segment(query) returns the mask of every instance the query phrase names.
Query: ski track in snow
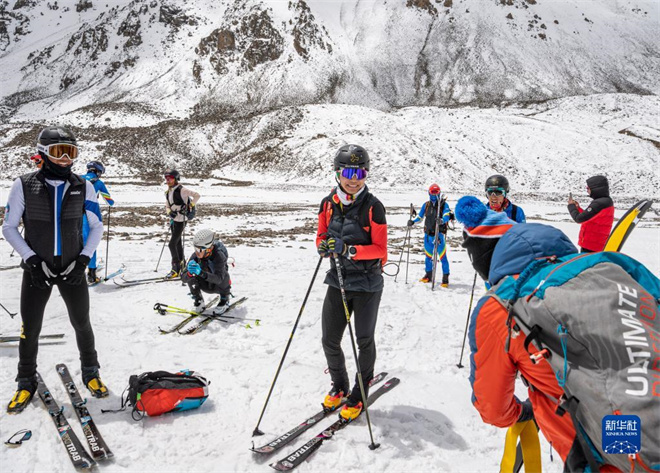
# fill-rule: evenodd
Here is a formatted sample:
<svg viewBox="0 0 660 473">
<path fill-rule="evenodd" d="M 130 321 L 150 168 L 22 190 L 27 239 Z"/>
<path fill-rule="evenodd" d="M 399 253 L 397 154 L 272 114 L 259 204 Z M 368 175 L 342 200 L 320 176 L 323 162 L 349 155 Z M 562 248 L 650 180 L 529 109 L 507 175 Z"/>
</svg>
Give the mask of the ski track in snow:
<svg viewBox="0 0 660 473">
<path fill-rule="evenodd" d="M 326 288 L 322 281 L 329 262 L 323 263 L 260 428 L 267 434 L 252 439 L 252 433 L 317 261 L 311 235 L 297 235 L 292 240 L 266 239 L 257 247 L 242 245 L 228 248 L 237 265 L 230 269 L 235 297 L 247 296 L 249 300 L 230 315 L 262 319 L 261 326 L 246 330 L 238 323 L 212 323 L 196 335 L 159 334 L 158 328 L 176 324 L 178 315 L 160 316 L 151 310 L 156 301 L 189 308 L 193 302 L 179 281 L 118 289 L 111 281 L 90 289 L 92 318 L 103 378 L 112 392 L 106 400 L 89 399 L 88 407 L 116 459 L 100 466 L 99 471 L 272 471 L 268 464 L 282 458 L 335 420 L 332 415 L 273 456 L 257 458 L 248 450 L 253 439 L 256 445 L 264 444 L 316 412 L 330 383 L 322 350 L 320 315 Z M 387 276 L 376 332 L 378 355 L 376 370 L 401 378 L 401 385 L 382 398 L 370 410 L 378 451 L 370 451 L 365 417 L 324 444 L 298 471 L 498 471 L 506 431 L 484 424 L 470 402 L 469 349 L 463 356 L 464 369 L 457 368 L 474 273 L 464 250 L 450 247 L 451 288 L 432 290 L 416 280 L 423 274 L 422 227 L 413 228 L 408 284 L 404 284 L 405 264 L 397 280 Z M 193 369 L 211 380 L 209 400 L 197 410 L 132 421 L 129 411 L 102 415 L 101 409 L 119 408 L 120 397 L 130 375 L 160 369 L 173 371 L 184 368 Z M 0 435 L 5 439 L 18 429 L 31 428 L 34 437 L 18 448 L 0 448 L 0 463 L 7 472 L 72 471 L 71 463 L 40 400 L 36 399 L 21 415 L 9 416 L 0 410 Z M 61 361 L 67 364 L 77 385 L 82 389 L 77 349 L 64 304 L 55 290 L 47 307 L 42 333 L 66 333 L 63 343 L 42 342 L 39 355 L 40 372 L 83 443 L 82 432 L 54 366 Z M 274 194 L 274 201 L 307 205 L 310 212 L 293 212 L 290 218 L 269 219 L 267 214 L 225 217 L 204 216 L 195 228 L 209 227 L 226 234 L 250 221 L 279 228 L 297 227 L 301 220 L 316 220 L 316 206 L 329 187 L 300 192 L 281 190 Z M 162 245 L 162 228 L 153 228 L 151 239 L 138 241 L 111 240 L 108 271 L 123 263 L 127 265 L 126 279 L 154 276 L 155 263 Z M 418 208 L 425 199 L 424 189 L 380 191 L 376 185 L 372 190 L 390 210 L 388 216 L 390 244 L 389 260 L 397 263 L 410 201 Z M 651 211 L 626 243 L 626 251 L 658 274 L 660 267 L 660 240 L 654 215 Z M 576 242 L 579 226 L 571 222 L 563 202 L 519 201 L 532 221 L 553 222 Z M 16 344 L 0 345 L 2 400 L 8 400 L 15 389 Z M 18 310 L 21 269 L 0 272 L 2 303 L 11 310 Z M 161 188 L 121 187 L 114 193 L 120 202 L 160 203 Z M 245 190 L 206 184 L 200 185 L 204 201 L 243 202 Z M 562 467 L 558 454 L 550 464 L 548 444 L 542 439 L 543 471 L 560 472 Z M 2 315 L 2 333 L 18 334 L 21 321 Z M 17 262 L 4 238 L 0 242 L 3 267 Z M 348 333 L 343 344 L 350 374 L 355 369 Z M 166 273 L 169 259 L 166 248 L 159 273 Z M 484 289 L 478 280 L 473 308 Z M 450 232 L 451 239 L 460 239 L 459 228 Z M 518 395 L 526 398 L 524 387 L 519 382 Z M 187 229 L 188 254 L 193 230 Z M 459 196 L 452 195 L 449 202 L 453 209 Z M 620 217 L 627 206 L 621 205 L 616 216 Z M 104 242 L 98 255 L 106 258 Z"/>
</svg>

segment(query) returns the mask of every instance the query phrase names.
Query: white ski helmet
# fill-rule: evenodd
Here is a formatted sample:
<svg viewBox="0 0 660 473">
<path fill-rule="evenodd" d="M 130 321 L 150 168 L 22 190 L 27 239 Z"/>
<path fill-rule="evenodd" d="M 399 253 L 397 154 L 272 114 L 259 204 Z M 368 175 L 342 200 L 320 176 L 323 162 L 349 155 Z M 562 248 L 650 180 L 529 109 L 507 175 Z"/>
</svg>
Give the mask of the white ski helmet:
<svg viewBox="0 0 660 473">
<path fill-rule="evenodd" d="M 210 248 L 213 244 L 215 239 L 215 231 L 208 229 L 202 229 L 195 233 L 193 240 L 193 245 L 197 248 L 202 248 L 206 249 Z"/>
</svg>

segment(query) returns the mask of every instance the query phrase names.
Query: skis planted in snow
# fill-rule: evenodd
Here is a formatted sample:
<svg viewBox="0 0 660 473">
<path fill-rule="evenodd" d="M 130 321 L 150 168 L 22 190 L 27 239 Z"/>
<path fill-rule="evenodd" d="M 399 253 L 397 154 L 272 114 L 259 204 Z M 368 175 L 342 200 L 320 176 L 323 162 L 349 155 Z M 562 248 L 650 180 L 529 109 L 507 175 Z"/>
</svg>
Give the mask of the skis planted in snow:
<svg viewBox="0 0 660 473">
<path fill-rule="evenodd" d="M 650 200 L 641 200 L 631 207 L 619 220 L 612 231 L 605 245 L 604 251 L 609 251 L 620 252 L 628 237 L 640 220 L 651 206 L 653 202 Z"/>
<path fill-rule="evenodd" d="M 323 442 L 331 438 L 339 431 L 351 423 L 340 418 L 301 447 L 277 462 L 269 465 L 279 471 L 288 471 L 297 467 L 322 445 Z M 399 378 L 391 378 L 385 384 L 369 395 L 367 403 L 369 407 L 379 398 L 384 394 L 388 392 L 400 383 Z"/>
<path fill-rule="evenodd" d="M 224 319 L 226 313 L 245 302 L 247 299 L 247 297 L 243 297 L 238 300 L 230 304 L 226 311 L 222 314 L 218 315 L 210 315 L 202 314 L 205 318 L 199 322 L 194 325 L 187 327 L 182 331 L 180 328 L 177 332 L 183 335 L 189 335 L 194 334 L 200 331 L 210 323 L 215 320 L 218 320 L 222 322 L 229 323 L 229 321 Z M 249 324 L 244 327 L 248 328 L 252 328 Z"/>
<path fill-rule="evenodd" d="M 0 336 L 0 343 L 4 343 L 20 341 L 21 337 L 22 336 Z M 64 334 L 48 334 L 46 335 L 41 335 L 40 334 L 39 339 L 62 339 L 64 336 Z"/>
<path fill-rule="evenodd" d="M 63 413 L 63 407 L 59 406 L 52 396 L 40 375 L 37 372 L 36 376 L 38 383 L 37 391 L 39 396 L 49 413 L 59 433 L 61 439 L 74 466 L 81 469 L 90 469 L 97 464 L 86 451 L 65 417 Z"/>
<path fill-rule="evenodd" d="M 182 328 L 194 319 L 200 316 L 203 312 L 219 302 L 221 296 L 217 296 L 204 305 L 202 311 L 199 313 L 195 313 L 192 311 L 182 313 L 189 313 L 190 315 L 177 324 L 173 326 L 168 329 L 159 328 L 160 334 L 166 334 L 176 332 Z M 162 304 L 158 303 L 153 308 L 162 315 L 165 315 L 168 311 L 162 312 Z"/>
<path fill-rule="evenodd" d="M 255 447 L 251 448 L 251 451 L 258 454 L 270 454 L 280 449 L 333 412 L 342 407 L 346 400 L 344 400 L 337 409 L 329 409 L 324 407 L 323 409 L 297 426 L 268 443 L 260 447 Z M 377 375 L 370 381 L 369 386 L 373 386 L 383 381 L 387 375 L 386 371 Z"/>
<path fill-rule="evenodd" d="M 107 446 L 104 440 L 101 436 L 95 423 L 85 405 L 87 399 L 83 400 L 65 364 L 57 364 L 56 369 L 66 388 L 71 402 L 80 422 L 85 436 L 93 456 L 95 460 L 101 460 L 110 458 L 114 455 Z"/>
</svg>

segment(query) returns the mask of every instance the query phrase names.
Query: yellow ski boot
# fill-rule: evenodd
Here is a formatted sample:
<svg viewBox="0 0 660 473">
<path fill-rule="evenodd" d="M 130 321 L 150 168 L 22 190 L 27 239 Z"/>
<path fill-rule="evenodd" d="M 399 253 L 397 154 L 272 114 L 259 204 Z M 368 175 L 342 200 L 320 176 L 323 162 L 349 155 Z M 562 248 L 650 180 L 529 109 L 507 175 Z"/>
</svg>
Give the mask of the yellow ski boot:
<svg viewBox="0 0 660 473">
<path fill-rule="evenodd" d="M 33 397 L 33 393 L 27 390 L 23 389 L 18 389 L 12 398 L 8 405 L 7 410 L 8 414 L 14 414 L 22 412 L 29 403 Z"/>
<path fill-rule="evenodd" d="M 335 410 L 341 406 L 345 400 L 346 395 L 344 390 L 336 390 L 333 388 L 326 396 L 322 404 L 325 410 L 331 411 Z"/>
<path fill-rule="evenodd" d="M 347 422 L 350 422 L 356 418 L 361 414 L 363 407 L 363 403 L 361 402 L 353 403 L 349 401 L 343 407 L 340 412 L 340 418 Z"/>
</svg>

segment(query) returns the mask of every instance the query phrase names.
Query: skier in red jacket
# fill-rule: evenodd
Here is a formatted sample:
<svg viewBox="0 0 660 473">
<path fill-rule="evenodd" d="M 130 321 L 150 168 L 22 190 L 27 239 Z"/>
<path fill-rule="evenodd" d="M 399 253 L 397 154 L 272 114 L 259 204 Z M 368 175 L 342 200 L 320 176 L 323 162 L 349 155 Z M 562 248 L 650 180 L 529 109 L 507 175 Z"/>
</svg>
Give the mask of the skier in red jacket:
<svg viewBox="0 0 660 473">
<path fill-rule="evenodd" d="M 578 202 L 569 197 L 568 204 L 568 209 L 574 221 L 581 224 L 578 243 L 581 248 L 581 252 L 598 252 L 604 249 L 612 227 L 614 216 L 614 209 L 613 202 L 609 195 L 609 187 L 607 177 L 599 175 L 587 179 L 587 189 L 590 196 L 594 199 L 584 211 L 580 206 Z"/>
</svg>

